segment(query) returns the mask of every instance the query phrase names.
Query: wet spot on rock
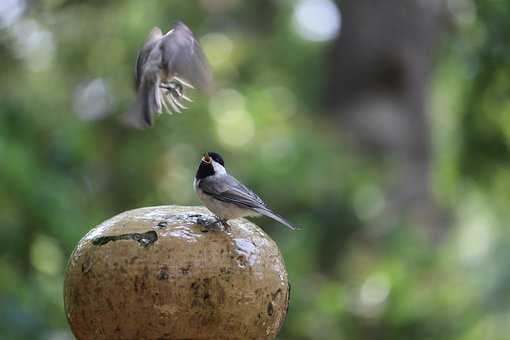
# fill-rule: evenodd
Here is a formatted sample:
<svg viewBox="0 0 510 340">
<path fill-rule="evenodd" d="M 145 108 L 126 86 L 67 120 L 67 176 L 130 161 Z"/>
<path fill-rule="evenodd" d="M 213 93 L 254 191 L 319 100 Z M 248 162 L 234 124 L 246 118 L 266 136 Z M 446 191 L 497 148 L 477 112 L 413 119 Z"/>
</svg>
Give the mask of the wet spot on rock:
<svg viewBox="0 0 510 340">
<path fill-rule="evenodd" d="M 138 292 L 139 277 L 136 274 L 134 280 L 133 285 L 135 293 L 136 292 Z"/>
<path fill-rule="evenodd" d="M 180 270 L 183 275 L 187 275 L 189 272 L 191 268 L 191 263 L 189 263 L 185 266 L 180 268 Z"/>
<path fill-rule="evenodd" d="M 216 306 L 223 304 L 225 300 L 225 290 L 219 282 L 213 278 L 205 278 L 196 281 L 191 284 L 191 288 L 193 296 L 192 301 L 192 307 L 197 309 L 204 313 L 204 318 L 206 315 L 206 319 L 212 319 L 217 310 Z"/>
<path fill-rule="evenodd" d="M 82 273 L 86 274 L 91 270 L 92 266 L 92 260 L 88 255 L 85 260 L 82 264 L 82 269 L 81 267 Z"/>
<path fill-rule="evenodd" d="M 241 267 L 246 267 L 247 263 L 248 265 L 246 257 L 244 255 L 240 255 L 236 257 L 237 261 Z"/>
<path fill-rule="evenodd" d="M 221 268 L 220 269 L 221 276 L 225 281 L 229 282 L 231 278 L 232 274 L 232 270 L 229 268 L 223 267 Z"/>
<path fill-rule="evenodd" d="M 210 298 L 210 278 L 206 278 L 201 280 L 196 281 L 191 284 L 191 288 L 193 292 L 193 298 L 192 305 L 195 307 L 214 307 Z"/>
<path fill-rule="evenodd" d="M 269 302 L 267 306 L 267 314 L 270 316 L 272 316 L 274 312 L 274 308 L 272 302 Z"/>
<path fill-rule="evenodd" d="M 157 279 L 161 281 L 170 279 L 169 278 L 168 268 L 169 267 L 165 266 L 161 268 L 157 276 Z"/>
<path fill-rule="evenodd" d="M 283 316 L 283 320 L 278 329 L 278 333 L 282 327 L 285 322 L 288 312 L 290 302 L 291 294 L 291 285 L 289 281 L 288 283 L 288 287 L 286 299 L 285 304 L 286 302 L 285 308 L 285 312 Z"/>
<path fill-rule="evenodd" d="M 134 286 L 134 291 L 138 293 L 140 291 L 142 291 L 146 289 L 146 282 L 143 277 L 141 277 L 137 275 L 135 275 L 133 286 Z"/>
<path fill-rule="evenodd" d="M 272 293 L 271 294 L 272 300 L 275 300 L 282 291 L 281 288 L 278 288 L 276 292 Z"/>
<path fill-rule="evenodd" d="M 286 303 L 287 304 L 286 311 L 287 312 L 290 302 L 291 294 L 291 285 L 289 281 L 288 285 L 288 289 Z"/>
<path fill-rule="evenodd" d="M 166 228 L 168 226 L 168 222 L 164 221 L 159 222 L 156 226 L 156 228 Z"/>
<path fill-rule="evenodd" d="M 98 237 L 92 240 L 92 244 L 95 246 L 102 246 L 110 242 L 121 240 L 132 240 L 137 241 L 140 246 L 147 247 L 151 245 L 157 241 L 158 237 L 156 232 L 151 230 L 145 233 L 135 233 L 125 234 L 110 236 L 106 236 Z"/>
</svg>

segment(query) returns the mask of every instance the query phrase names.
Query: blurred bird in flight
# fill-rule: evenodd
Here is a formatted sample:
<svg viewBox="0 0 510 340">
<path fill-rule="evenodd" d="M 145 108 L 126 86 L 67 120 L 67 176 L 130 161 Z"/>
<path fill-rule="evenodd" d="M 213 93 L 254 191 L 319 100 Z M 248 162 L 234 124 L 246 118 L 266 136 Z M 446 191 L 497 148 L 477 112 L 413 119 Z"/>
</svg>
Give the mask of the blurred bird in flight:
<svg viewBox="0 0 510 340">
<path fill-rule="evenodd" d="M 207 60 L 198 41 L 194 37 L 192 32 L 183 22 L 177 22 L 164 36 L 160 28 L 154 26 L 138 53 L 135 69 L 135 85 L 137 93 L 137 99 L 135 104 L 128 113 L 128 118 L 131 122 L 140 127 L 152 126 L 155 116 L 165 111 L 169 113 L 178 112 L 187 108 L 183 102 L 193 102 L 186 94 L 187 90 L 196 87 L 209 94 L 212 89 L 212 74 Z"/>
</svg>

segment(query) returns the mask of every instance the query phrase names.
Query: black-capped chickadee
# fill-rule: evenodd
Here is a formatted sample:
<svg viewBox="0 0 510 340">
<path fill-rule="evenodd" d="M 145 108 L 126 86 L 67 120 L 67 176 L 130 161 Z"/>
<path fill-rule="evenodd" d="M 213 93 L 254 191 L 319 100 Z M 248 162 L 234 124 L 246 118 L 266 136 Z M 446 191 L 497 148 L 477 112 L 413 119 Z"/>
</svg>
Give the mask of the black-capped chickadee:
<svg viewBox="0 0 510 340">
<path fill-rule="evenodd" d="M 128 113 L 128 119 L 137 126 L 152 126 L 154 115 L 162 113 L 164 108 L 168 113 L 179 112 L 186 107 L 182 104 L 183 100 L 191 102 L 191 99 L 186 96 L 185 89 L 197 87 L 206 92 L 210 92 L 212 85 L 212 75 L 206 58 L 198 42 L 193 35 L 192 31 L 182 22 L 177 22 L 164 36 L 160 28 L 154 27 L 138 53 L 135 68 L 135 86 L 138 94 L 136 104 Z"/>
<path fill-rule="evenodd" d="M 206 207 L 218 217 L 218 220 L 210 224 L 222 223 L 228 231 L 230 228 L 226 221 L 242 217 L 263 215 L 273 219 L 283 224 L 293 230 L 297 228 L 282 217 L 272 211 L 262 200 L 262 199 L 232 176 L 228 174 L 225 168 L 223 158 L 217 153 L 213 152 L 209 152 L 204 154 L 197 171 L 194 182 L 194 186 L 199 198 Z"/>
</svg>

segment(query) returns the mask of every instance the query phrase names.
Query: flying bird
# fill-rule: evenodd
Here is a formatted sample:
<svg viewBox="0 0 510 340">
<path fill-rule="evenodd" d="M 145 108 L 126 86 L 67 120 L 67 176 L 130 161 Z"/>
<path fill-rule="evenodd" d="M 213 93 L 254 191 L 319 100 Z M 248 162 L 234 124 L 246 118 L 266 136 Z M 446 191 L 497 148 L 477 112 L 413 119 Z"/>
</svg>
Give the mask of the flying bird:
<svg viewBox="0 0 510 340">
<path fill-rule="evenodd" d="M 152 29 L 138 53 L 135 68 L 135 86 L 137 93 L 136 103 L 128 113 L 128 119 L 141 127 L 152 126 L 155 116 L 165 111 L 169 113 L 178 112 L 187 108 L 183 102 L 193 102 L 186 94 L 186 90 L 197 87 L 207 94 L 212 90 L 212 74 L 207 59 L 189 27 L 179 21 L 164 35 L 158 26 Z"/>
<path fill-rule="evenodd" d="M 226 221 L 242 217 L 263 215 L 272 219 L 295 231 L 295 226 L 274 212 L 264 203 L 262 199 L 226 171 L 223 158 L 217 153 L 213 152 L 209 152 L 204 154 L 200 162 L 194 181 L 195 190 L 202 203 L 212 212 L 216 215 L 218 219 L 212 223 L 207 224 L 208 226 L 213 224 L 220 223 L 229 231 L 230 227 Z"/>
</svg>

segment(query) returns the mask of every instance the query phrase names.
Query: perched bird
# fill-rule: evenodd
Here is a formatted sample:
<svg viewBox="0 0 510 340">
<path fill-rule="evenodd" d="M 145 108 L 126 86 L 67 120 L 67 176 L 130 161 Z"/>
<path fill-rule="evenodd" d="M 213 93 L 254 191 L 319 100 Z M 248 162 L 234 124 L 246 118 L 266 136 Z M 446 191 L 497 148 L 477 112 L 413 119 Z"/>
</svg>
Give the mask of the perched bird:
<svg viewBox="0 0 510 340">
<path fill-rule="evenodd" d="M 213 152 L 205 153 L 200 163 L 195 177 L 194 184 L 195 189 L 199 198 L 206 207 L 217 216 L 218 220 L 208 224 L 209 225 L 220 223 L 228 230 L 230 227 L 227 222 L 228 220 L 242 217 L 264 215 L 283 224 L 294 231 L 296 227 L 282 217 L 275 213 L 253 192 L 228 173 L 225 168 L 223 158 L 217 153 Z"/>
<path fill-rule="evenodd" d="M 177 22 L 164 36 L 160 28 L 154 27 L 138 53 L 135 68 L 135 85 L 137 93 L 137 100 L 135 105 L 128 113 L 128 118 L 137 125 L 144 126 L 151 126 L 155 115 L 162 113 L 164 108 L 168 113 L 179 112 L 185 108 L 183 101 L 191 102 L 190 98 L 186 96 L 185 90 L 196 86 L 207 93 L 212 89 L 212 75 L 206 58 L 198 42 L 193 35 L 192 31 L 182 22 Z"/>
</svg>

